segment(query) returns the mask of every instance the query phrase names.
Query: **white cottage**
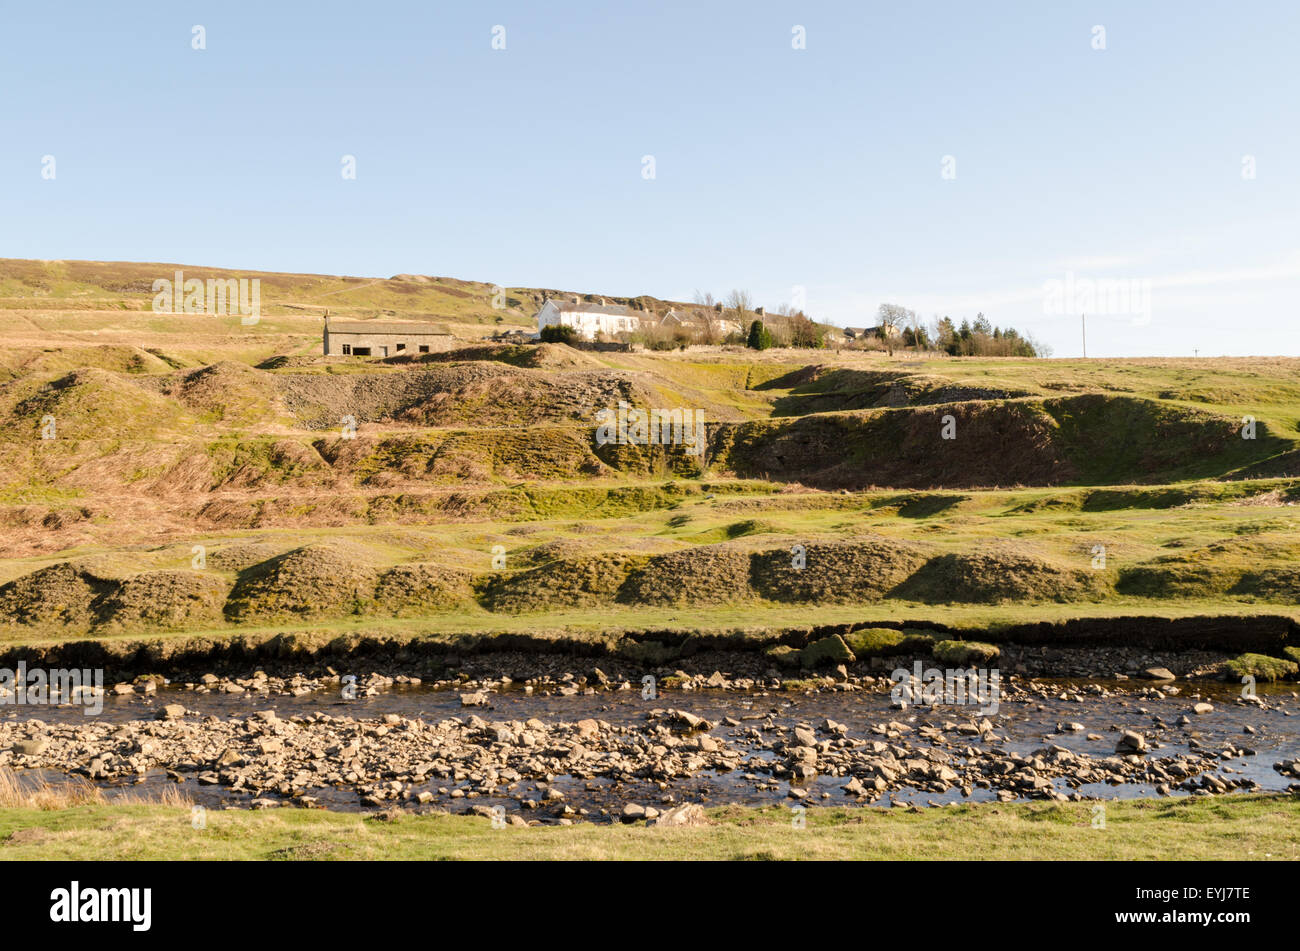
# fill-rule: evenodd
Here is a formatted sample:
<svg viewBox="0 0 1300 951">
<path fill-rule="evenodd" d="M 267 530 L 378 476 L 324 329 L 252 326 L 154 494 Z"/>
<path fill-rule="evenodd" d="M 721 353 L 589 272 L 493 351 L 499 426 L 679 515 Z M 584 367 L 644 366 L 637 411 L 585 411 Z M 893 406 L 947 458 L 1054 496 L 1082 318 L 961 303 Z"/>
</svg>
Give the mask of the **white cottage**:
<svg viewBox="0 0 1300 951">
<path fill-rule="evenodd" d="M 573 327 L 583 338 L 592 339 L 601 333 L 610 335 L 635 331 L 640 327 L 641 320 L 636 311 L 624 305 L 610 305 L 603 302 L 595 304 L 573 300 L 566 302 L 548 298 L 538 313 L 538 334 L 548 326 L 557 325 Z"/>
</svg>

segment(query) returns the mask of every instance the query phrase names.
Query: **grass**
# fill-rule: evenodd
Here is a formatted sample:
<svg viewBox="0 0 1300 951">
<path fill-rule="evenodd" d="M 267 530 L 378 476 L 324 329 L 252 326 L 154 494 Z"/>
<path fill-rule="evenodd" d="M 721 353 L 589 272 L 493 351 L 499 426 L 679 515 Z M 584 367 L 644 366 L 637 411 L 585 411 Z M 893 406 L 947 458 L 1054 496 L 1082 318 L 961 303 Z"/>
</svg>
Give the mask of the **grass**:
<svg viewBox="0 0 1300 951">
<path fill-rule="evenodd" d="M 436 319 L 462 329 L 481 321 L 525 322 L 540 303 L 528 289 L 510 289 L 505 314 L 492 309 L 490 284 L 406 275 L 391 279 L 248 273 L 262 280 L 263 321 L 250 330 L 235 319 L 151 312 L 151 279 L 172 276 L 174 265 L 0 260 L 0 418 L 0 586 L 58 562 L 89 563 L 100 576 L 188 569 L 194 544 L 208 549 L 210 575 L 231 591 L 256 565 L 304 548 L 332 545 L 365 576 L 331 588 L 337 566 L 272 573 L 266 586 L 242 584 L 233 612 L 157 611 L 81 627 L 4 625 L 9 642 L 123 634 L 232 635 L 280 631 L 459 634 L 538 629 L 589 637 L 627 629 L 766 628 L 867 620 L 934 620 L 972 628 L 1084 616 L 1285 613 L 1296 616 L 1300 486 L 1294 470 L 1300 407 L 1300 362 L 1281 359 L 1063 361 L 943 358 L 826 351 L 591 353 L 556 347 L 478 348 L 480 358 L 402 366 L 363 362 L 302 363 L 318 340 L 320 314 Z M 715 445 L 705 461 L 592 442 L 591 409 L 618 396 L 707 408 Z M 400 567 L 406 589 L 444 569 L 469 572 L 470 583 L 392 607 L 371 579 Z M 363 420 L 355 441 L 313 426 L 348 409 Z M 937 435 L 944 414 L 958 417 L 958 439 L 942 444 Z M 1258 418 L 1259 438 L 1243 441 L 1235 428 L 1245 414 Z M 58 439 L 36 439 L 42 417 L 56 417 Z M 792 570 L 788 554 L 804 546 L 811 569 Z M 4 601 L 9 616 L 56 617 Z M 489 554 L 499 544 L 508 567 L 495 573 Z M 223 276 L 211 268 L 185 268 L 190 277 Z M 138 586 L 165 594 L 162 578 Z"/>
<path fill-rule="evenodd" d="M 147 522 L 137 544 L 83 544 L 62 553 L 0 560 L 0 584 L 67 560 L 119 577 L 190 568 L 194 544 L 205 546 L 210 577 L 232 590 L 243 573 L 298 549 L 336 549 L 350 563 L 381 575 L 394 569 L 469 572 L 479 593 L 466 586 L 415 611 L 376 596 L 373 582 L 348 600 L 313 595 L 308 584 L 284 603 L 316 606 L 310 612 L 245 610 L 238 625 L 190 619 L 180 631 L 136 626 L 137 633 L 234 633 L 315 628 L 454 632 L 530 628 L 573 630 L 802 625 L 815 622 L 933 620 L 974 628 L 1072 617 L 1285 614 L 1295 617 L 1300 506 L 1284 505 L 1288 480 L 1259 480 L 1218 496 L 1217 483 L 1199 482 L 1166 489 L 1192 499 L 1164 509 L 1152 506 L 1152 496 L 1116 489 L 1103 507 L 1077 506 L 1082 490 L 1021 489 L 965 493 L 933 515 L 914 515 L 924 496 L 899 491 L 779 493 L 763 483 L 679 480 L 625 485 L 538 485 L 481 493 L 485 520 L 453 520 L 477 504 L 467 491 L 428 494 L 425 502 L 447 506 L 440 517 L 412 506 L 419 497 L 405 494 L 387 517 L 406 511 L 415 524 L 359 523 L 353 501 L 338 495 L 329 504 L 335 526 L 289 527 L 310 517 L 307 498 L 285 496 L 282 527 L 276 527 L 278 503 L 262 498 L 258 529 L 159 536 Z M 58 628 L 9 627 L 4 639 L 24 641 L 58 637 Z M 118 527 L 92 518 L 75 522 L 86 536 L 121 537 Z M 334 576 L 281 570 L 280 584 L 291 587 Z M 790 550 L 804 545 L 810 570 L 790 571 Z M 493 571 L 490 551 L 499 544 L 506 552 L 506 569 Z M 718 558 L 725 551 L 751 561 L 747 583 L 744 567 Z M 624 600 L 634 590 L 661 602 Z M 76 499 L 78 506 L 95 507 L 94 493 Z M 244 585 L 239 596 L 259 594 Z"/>
<path fill-rule="evenodd" d="M 486 818 L 441 815 L 401 816 L 390 822 L 316 810 L 208 811 L 205 828 L 194 830 L 189 810 L 166 806 L 86 804 L 54 811 L 0 806 L 0 860 L 142 860 L 146 859 L 265 860 L 467 859 L 472 860 L 669 860 L 692 859 L 769 860 L 923 859 L 1050 860 L 1295 860 L 1300 857 L 1300 799 L 1280 794 L 1105 802 L 1105 828 L 1093 828 L 1095 804 L 982 804 L 920 809 L 807 809 L 805 829 L 795 828 L 790 809 L 729 807 L 710 811 L 710 826 L 684 829 L 589 825 L 493 829 Z"/>
<path fill-rule="evenodd" d="M 7 767 L 0 767 L 0 811 L 29 812 L 61 812 L 80 807 L 103 807 L 106 803 L 103 790 L 85 778 L 78 776 L 70 776 L 55 782 L 20 774 Z M 175 787 L 169 786 L 156 793 L 127 793 L 119 802 L 133 805 L 175 808 L 192 806 L 190 800 Z"/>
</svg>

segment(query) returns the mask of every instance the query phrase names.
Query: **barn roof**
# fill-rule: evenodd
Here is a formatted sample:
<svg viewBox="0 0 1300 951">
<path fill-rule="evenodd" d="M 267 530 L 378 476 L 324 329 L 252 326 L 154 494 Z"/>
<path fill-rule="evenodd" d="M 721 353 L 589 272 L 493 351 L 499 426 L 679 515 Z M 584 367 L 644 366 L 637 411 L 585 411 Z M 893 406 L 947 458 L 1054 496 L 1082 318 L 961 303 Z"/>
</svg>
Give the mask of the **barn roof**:
<svg viewBox="0 0 1300 951">
<path fill-rule="evenodd" d="M 421 322 L 397 322 L 366 320 L 362 321 L 331 322 L 326 325 L 330 333 L 346 333 L 414 336 L 429 335 L 449 335 L 448 329 L 443 325 Z"/>
</svg>

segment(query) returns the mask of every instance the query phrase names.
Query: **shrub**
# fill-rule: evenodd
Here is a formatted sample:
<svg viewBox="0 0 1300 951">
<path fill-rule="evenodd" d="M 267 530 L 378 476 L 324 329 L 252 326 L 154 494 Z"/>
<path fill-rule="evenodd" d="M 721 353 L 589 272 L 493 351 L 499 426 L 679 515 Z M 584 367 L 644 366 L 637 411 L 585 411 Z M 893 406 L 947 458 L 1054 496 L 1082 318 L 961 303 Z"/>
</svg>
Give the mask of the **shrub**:
<svg viewBox="0 0 1300 951">
<path fill-rule="evenodd" d="M 547 343 L 560 343 L 574 346 L 580 339 L 578 332 L 574 327 L 558 324 L 552 324 L 542 329 L 540 333 L 540 341 Z"/>
<path fill-rule="evenodd" d="M 770 332 L 761 320 L 756 320 L 751 323 L 747 340 L 747 346 L 751 349 L 764 350 L 772 347 L 775 342 Z"/>
</svg>

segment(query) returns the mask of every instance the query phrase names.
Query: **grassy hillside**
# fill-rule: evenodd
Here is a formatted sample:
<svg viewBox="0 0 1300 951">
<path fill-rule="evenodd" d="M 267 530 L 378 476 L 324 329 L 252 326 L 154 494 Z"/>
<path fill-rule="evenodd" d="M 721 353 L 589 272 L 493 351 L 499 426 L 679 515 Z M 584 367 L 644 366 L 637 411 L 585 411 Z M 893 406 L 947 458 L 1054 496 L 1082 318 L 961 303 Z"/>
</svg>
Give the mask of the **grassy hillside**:
<svg viewBox="0 0 1300 951">
<path fill-rule="evenodd" d="M 1300 361 L 1276 359 L 1060 361 L 946 358 L 818 351 L 720 349 L 664 353 L 593 353 L 556 345 L 499 345 L 477 339 L 503 321 L 526 325 L 545 292 L 513 289 L 504 312 L 491 307 L 492 285 L 406 275 L 384 280 L 228 272 L 263 278 L 263 322 L 246 328 L 237 319 L 152 313 L 151 279 L 171 276 L 173 265 L 0 261 L 0 639 L 297 629 L 466 631 L 505 626 L 602 632 L 646 626 L 761 626 L 872 618 L 1001 621 L 1084 616 L 1296 613 L 1300 486 Z M 467 338 L 456 351 L 387 361 L 319 358 L 319 314 L 439 319 Z M 599 445 L 595 413 L 623 402 L 646 409 L 697 409 L 707 422 L 707 447 L 697 456 L 678 446 Z"/>
</svg>

